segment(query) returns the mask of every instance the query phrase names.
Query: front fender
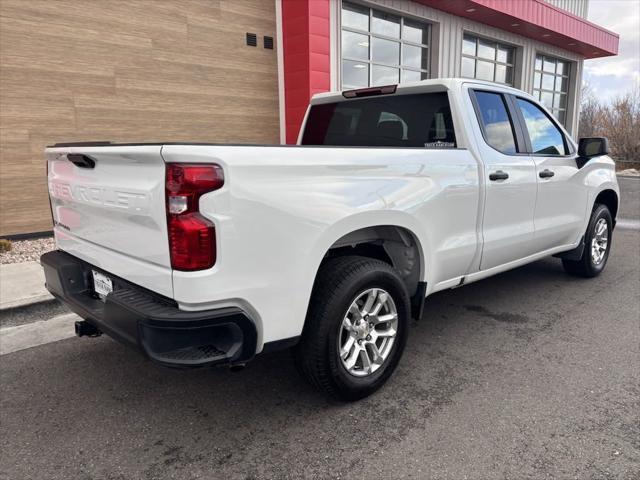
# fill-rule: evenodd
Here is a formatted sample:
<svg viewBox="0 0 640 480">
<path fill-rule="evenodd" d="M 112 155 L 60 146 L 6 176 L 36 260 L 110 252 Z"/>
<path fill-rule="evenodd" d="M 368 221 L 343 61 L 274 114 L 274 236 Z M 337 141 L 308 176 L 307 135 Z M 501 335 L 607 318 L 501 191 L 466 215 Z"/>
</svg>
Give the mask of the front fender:
<svg viewBox="0 0 640 480">
<path fill-rule="evenodd" d="M 613 160 L 607 156 L 593 158 L 583 166 L 584 183 L 588 193 L 587 213 L 584 224 L 584 228 L 586 231 L 592 209 L 596 199 L 603 191 L 610 190 L 615 191 L 619 206 L 620 199 L 620 191 L 615 170 L 615 164 Z"/>
<path fill-rule="evenodd" d="M 589 198 L 592 204 L 598 194 L 605 190 L 614 190 L 619 200 L 620 193 L 615 170 L 615 162 L 607 156 L 595 158 L 589 161 L 581 170 L 586 170 L 584 180 L 586 185 L 589 189 Z"/>
</svg>

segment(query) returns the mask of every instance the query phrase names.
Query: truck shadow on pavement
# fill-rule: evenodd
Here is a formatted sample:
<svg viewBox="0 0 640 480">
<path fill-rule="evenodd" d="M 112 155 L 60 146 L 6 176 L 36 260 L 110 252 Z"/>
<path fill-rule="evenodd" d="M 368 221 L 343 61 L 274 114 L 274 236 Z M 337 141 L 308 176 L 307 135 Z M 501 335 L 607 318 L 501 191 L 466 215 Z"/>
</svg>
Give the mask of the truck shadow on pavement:
<svg viewBox="0 0 640 480">
<path fill-rule="evenodd" d="M 581 283 L 565 275 L 558 260 L 547 259 L 463 288 L 441 292 L 427 299 L 423 320 L 412 323 L 408 344 L 399 368 L 384 388 L 371 397 L 353 404 L 341 404 L 327 399 L 310 388 L 296 371 L 289 351 L 259 356 L 238 374 L 225 369 L 173 370 L 154 365 L 137 354 L 107 338 L 72 339 L 15 354 L 19 363 L 2 369 L 2 384 L 12 386 L 4 393 L 2 418 L 6 433 L 19 431 L 38 464 L 36 452 L 46 446 L 42 431 L 55 438 L 60 463 L 67 457 L 76 458 L 91 445 L 91 465 L 80 462 L 74 468 L 100 476 L 113 456 L 125 458 L 130 472 L 145 472 L 141 477 L 156 478 L 201 464 L 228 473 L 240 470 L 252 475 L 283 476 L 314 473 L 333 475 L 337 456 L 349 459 L 341 472 L 344 476 L 364 465 L 365 458 L 352 452 L 356 444 L 371 452 L 382 451 L 401 441 L 409 430 L 425 428 L 428 419 L 448 406 L 487 369 L 496 368 L 554 327 L 569 296 L 579 300 Z M 46 396 L 46 403 L 22 401 Z M 3 451 L 11 447 L 2 441 Z"/>
<path fill-rule="evenodd" d="M 232 372 L 223 367 L 206 369 L 183 370 L 160 367 L 144 359 L 139 355 L 103 336 L 86 349 L 84 360 L 91 362 L 94 382 L 86 386 L 108 393 L 109 378 L 117 393 L 112 396 L 122 402 L 127 396 L 123 386 L 131 386 L 131 394 L 142 388 L 146 395 L 153 392 L 163 395 L 174 393 L 183 398 L 186 388 L 190 393 L 187 397 L 196 400 L 204 397 L 217 402 L 228 397 L 232 402 L 224 402 L 230 410 L 256 401 L 262 407 L 293 406 L 292 402 L 299 403 L 303 408 L 340 406 L 339 402 L 328 400 L 307 385 L 296 371 L 291 352 L 285 351 L 258 356 L 241 372 Z M 405 354 L 413 360 L 434 360 L 442 355 L 446 356 L 453 340 L 457 343 L 472 341 L 479 334 L 495 334 L 497 330 L 503 330 L 521 340 L 530 340 L 523 334 L 527 331 L 535 332 L 550 328 L 549 320 L 560 318 L 552 312 L 554 303 L 551 299 L 543 310 L 538 304 L 533 310 L 528 298 L 543 285 L 547 291 L 576 282 L 563 272 L 557 260 L 544 260 L 463 288 L 436 293 L 427 300 L 423 317 L 419 322 L 412 321 L 410 336 Z M 424 365 L 426 379 L 437 371 L 436 362 L 427 361 Z M 401 365 L 398 381 L 402 382 L 404 375 Z M 428 388 L 442 391 L 441 385 L 435 385 Z M 415 382 L 410 373 L 408 380 Z M 72 340 L 84 343 L 85 339 Z"/>
</svg>

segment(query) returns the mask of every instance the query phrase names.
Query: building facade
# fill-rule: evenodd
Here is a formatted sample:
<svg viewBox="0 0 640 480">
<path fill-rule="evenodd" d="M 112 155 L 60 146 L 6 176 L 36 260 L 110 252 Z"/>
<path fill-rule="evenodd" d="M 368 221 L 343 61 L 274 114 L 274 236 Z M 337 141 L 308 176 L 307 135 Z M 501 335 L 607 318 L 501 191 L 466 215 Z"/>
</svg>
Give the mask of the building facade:
<svg viewBox="0 0 640 480">
<path fill-rule="evenodd" d="M 313 93 L 444 77 L 476 78 L 511 85 L 537 96 L 573 135 L 577 130 L 583 60 L 617 54 L 618 35 L 586 20 L 588 0 L 182 0 L 168 1 L 134 0 L 117 4 L 95 0 L 34 1 L 2 0 L 0 8 L 0 237 L 51 230 L 42 150 L 46 145 L 61 141 L 111 140 L 115 142 L 166 141 L 259 143 L 295 143 L 308 100 Z"/>
</svg>

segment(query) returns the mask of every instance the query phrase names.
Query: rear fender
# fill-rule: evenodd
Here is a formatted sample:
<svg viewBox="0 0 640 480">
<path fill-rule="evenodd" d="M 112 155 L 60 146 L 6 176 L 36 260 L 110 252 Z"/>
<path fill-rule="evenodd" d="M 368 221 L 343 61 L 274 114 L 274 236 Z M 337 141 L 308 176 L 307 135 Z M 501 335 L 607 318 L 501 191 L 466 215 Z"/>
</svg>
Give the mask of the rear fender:
<svg viewBox="0 0 640 480">
<path fill-rule="evenodd" d="M 311 262 L 313 275 L 309 279 L 305 289 L 307 307 L 309 303 L 315 278 L 323 260 L 333 245 L 341 238 L 355 231 L 370 227 L 391 226 L 406 229 L 412 234 L 417 243 L 420 256 L 420 282 L 429 282 L 428 267 L 430 263 L 430 244 L 428 235 L 414 218 L 406 213 L 398 211 L 368 211 L 346 217 L 332 225 L 322 234 L 314 245 Z"/>
</svg>

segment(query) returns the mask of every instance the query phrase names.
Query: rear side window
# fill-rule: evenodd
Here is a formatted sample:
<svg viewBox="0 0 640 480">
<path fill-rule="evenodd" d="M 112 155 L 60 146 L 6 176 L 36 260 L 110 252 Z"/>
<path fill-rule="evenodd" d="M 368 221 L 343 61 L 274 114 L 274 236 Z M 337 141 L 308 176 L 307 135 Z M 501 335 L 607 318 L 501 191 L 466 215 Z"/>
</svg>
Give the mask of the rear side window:
<svg viewBox="0 0 640 480">
<path fill-rule="evenodd" d="M 506 154 L 515 154 L 517 150 L 514 129 L 510 118 L 507 109 L 503 95 L 497 93 L 476 91 L 475 96 L 477 103 L 478 112 L 486 142 L 495 149 Z"/>
<path fill-rule="evenodd" d="M 532 153 L 551 156 L 564 155 L 568 154 L 562 132 L 538 106 L 524 99 L 518 98 L 517 103 L 518 107 L 523 115 L 530 140 L 532 149 Z"/>
<path fill-rule="evenodd" d="M 348 101 L 311 106 L 302 140 L 302 145 L 355 146 L 421 147 L 426 148 L 455 148 L 456 143 L 451 112 L 447 92 L 421 94 L 370 97 Z"/>
</svg>

